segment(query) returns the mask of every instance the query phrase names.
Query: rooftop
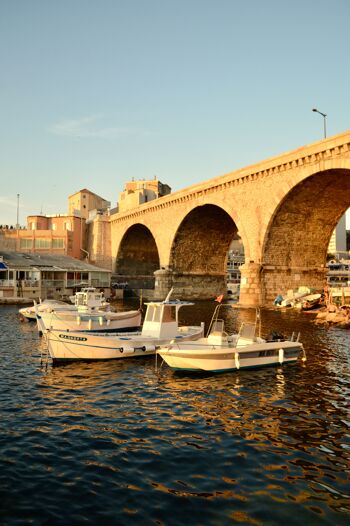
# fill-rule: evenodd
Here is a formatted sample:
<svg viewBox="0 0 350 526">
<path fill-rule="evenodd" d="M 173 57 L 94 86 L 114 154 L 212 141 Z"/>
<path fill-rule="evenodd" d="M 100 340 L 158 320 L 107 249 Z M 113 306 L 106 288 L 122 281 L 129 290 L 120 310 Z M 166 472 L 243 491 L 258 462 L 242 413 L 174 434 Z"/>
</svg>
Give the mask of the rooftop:
<svg viewBox="0 0 350 526">
<path fill-rule="evenodd" d="M 80 260 L 64 255 L 39 254 L 35 253 L 23 253 L 11 251 L 0 251 L 0 256 L 2 256 L 4 262 L 8 267 L 25 269 L 26 268 L 42 268 L 56 270 L 87 271 L 103 272 L 110 273 L 110 271 Z"/>
</svg>

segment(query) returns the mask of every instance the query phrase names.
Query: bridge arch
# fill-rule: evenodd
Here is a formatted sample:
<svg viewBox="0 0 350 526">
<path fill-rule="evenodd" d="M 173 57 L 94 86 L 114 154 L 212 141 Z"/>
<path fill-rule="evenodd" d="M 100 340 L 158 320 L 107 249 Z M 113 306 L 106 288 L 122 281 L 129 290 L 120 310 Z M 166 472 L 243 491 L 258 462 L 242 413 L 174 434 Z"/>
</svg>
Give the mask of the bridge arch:
<svg viewBox="0 0 350 526">
<path fill-rule="evenodd" d="M 236 224 L 230 215 L 222 207 L 212 204 L 204 204 L 194 208 L 186 214 L 179 225 L 173 239 L 170 253 L 169 266 L 172 272 L 176 292 L 182 296 L 201 297 L 200 291 L 204 292 L 205 299 L 226 291 L 226 267 L 227 255 L 231 242 L 238 231 Z"/>
<path fill-rule="evenodd" d="M 328 245 L 333 231 L 341 217 L 350 206 L 350 167 L 348 168 L 332 168 L 317 172 L 307 176 L 290 189 L 278 205 L 271 217 L 265 233 L 262 249 L 262 281 L 261 285 L 262 303 L 270 303 L 278 292 L 284 294 L 289 289 L 294 289 L 300 286 L 307 286 L 319 289 L 323 288 L 326 276 L 326 258 Z"/>
<path fill-rule="evenodd" d="M 125 282 L 126 280 L 131 288 L 154 288 L 154 272 L 160 268 L 159 251 L 155 239 L 149 228 L 139 223 L 136 223 L 128 228 L 124 234 L 119 244 L 115 267 L 116 279 Z"/>
</svg>

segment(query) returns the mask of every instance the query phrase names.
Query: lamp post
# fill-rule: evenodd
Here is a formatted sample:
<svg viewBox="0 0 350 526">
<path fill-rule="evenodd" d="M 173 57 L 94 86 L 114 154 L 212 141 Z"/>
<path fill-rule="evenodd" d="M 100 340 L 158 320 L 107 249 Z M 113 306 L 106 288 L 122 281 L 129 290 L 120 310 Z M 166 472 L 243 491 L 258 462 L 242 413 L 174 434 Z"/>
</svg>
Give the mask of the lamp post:
<svg viewBox="0 0 350 526">
<path fill-rule="evenodd" d="M 313 108 L 312 111 L 318 113 L 322 116 L 323 116 L 324 122 L 324 138 L 326 138 L 326 119 L 327 115 L 324 113 L 315 108 Z"/>
<path fill-rule="evenodd" d="M 20 194 L 17 194 L 17 221 L 16 228 L 18 231 L 19 227 L 19 200 Z"/>
</svg>

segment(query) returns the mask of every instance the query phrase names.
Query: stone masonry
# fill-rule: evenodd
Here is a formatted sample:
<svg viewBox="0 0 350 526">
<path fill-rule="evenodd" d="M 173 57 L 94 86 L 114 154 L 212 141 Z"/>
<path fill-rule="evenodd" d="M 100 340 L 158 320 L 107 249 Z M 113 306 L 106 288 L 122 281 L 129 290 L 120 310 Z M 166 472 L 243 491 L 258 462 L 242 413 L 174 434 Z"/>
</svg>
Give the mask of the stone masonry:
<svg viewBox="0 0 350 526">
<path fill-rule="evenodd" d="M 110 244 L 101 246 L 101 251 L 110 254 L 112 270 L 121 275 L 128 273 L 136 276 L 139 270 L 155 277 L 155 295 L 162 293 L 172 285 L 178 298 L 211 298 L 225 290 L 225 271 L 227 250 L 235 232 L 241 236 L 245 252 L 245 263 L 242 268 L 240 304 L 250 306 L 270 303 L 277 294 L 302 285 L 323 288 L 327 246 L 332 232 L 339 219 L 350 205 L 350 131 L 338 135 L 184 189 L 125 212 L 110 216 Z M 135 250 L 136 237 L 140 250 Z M 125 259 L 129 265 L 125 269 Z"/>
</svg>

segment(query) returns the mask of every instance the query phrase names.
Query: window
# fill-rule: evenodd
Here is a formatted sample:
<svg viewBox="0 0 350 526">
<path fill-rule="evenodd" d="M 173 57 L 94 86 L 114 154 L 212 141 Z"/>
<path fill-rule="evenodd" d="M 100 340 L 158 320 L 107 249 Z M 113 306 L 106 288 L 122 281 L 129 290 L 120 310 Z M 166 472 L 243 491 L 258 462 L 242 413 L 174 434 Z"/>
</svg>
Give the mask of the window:
<svg viewBox="0 0 350 526">
<path fill-rule="evenodd" d="M 57 239 L 52 239 L 52 248 L 55 249 L 60 248 L 64 248 L 64 239 L 62 238 L 55 238 Z"/>
<path fill-rule="evenodd" d="M 57 228 L 57 225 L 54 223 L 52 223 L 51 228 L 54 232 Z"/>
<path fill-rule="evenodd" d="M 20 248 L 23 249 L 31 249 L 33 246 L 33 240 L 31 239 L 27 239 L 23 238 L 21 239 L 20 240 Z"/>
<path fill-rule="evenodd" d="M 35 248 L 42 249 L 47 249 L 51 247 L 51 240 L 49 239 L 43 239 L 37 238 L 39 239 L 35 239 Z"/>
</svg>

